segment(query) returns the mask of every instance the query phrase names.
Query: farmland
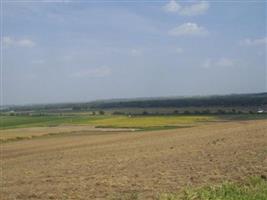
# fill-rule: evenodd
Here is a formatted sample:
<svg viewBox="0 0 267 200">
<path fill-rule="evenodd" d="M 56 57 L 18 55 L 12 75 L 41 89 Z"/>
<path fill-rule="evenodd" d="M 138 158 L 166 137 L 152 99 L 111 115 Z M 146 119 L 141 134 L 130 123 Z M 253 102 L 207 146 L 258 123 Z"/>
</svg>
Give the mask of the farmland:
<svg viewBox="0 0 267 200">
<path fill-rule="evenodd" d="M 231 190 L 234 195 L 240 195 L 239 190 L 249 191 L 243 188 L 242 184 L 252 177 L 258 180 L 258 184 L 253 186 L 250 193 L 240 194 L 248 197 L 258 195 L 257 189 L 264 195 L 264 181 L 261 176 L 265 177 L 267 172 L 266 154 L 267 128 L 266 115 L 153 115 L 94 115 L 82 112 L 37 115 L 36 116 L 24 115 L 11 116 L 7 115 L 1 116 L 2 165 L 4 174 L 2 181 L 2 199 L 134 199 L 193 199 L 189 196 L 219 195 L 221 190 Z M 214 185 L 218 185 L 217 189 L 213 191 Z M 182 192 L 186 189 L 187 193 Z"/>
<path fill-rule="evenodd" d="M 121 116 L 98 116 L 88 121 L 83 118 L 74 123 L 80 123 L 86 121 L 96 125 L 109 125 L 113 123 L 119 126 L 150 124 L 154 120 L 157 125 L 175 124 L 180 121 L 182 125 L 190 123 L 189 127 L 160 130 L 152 130 L 137 132 L 122 130 L 103 131 L 102 129 L 90 129 L 88 124 L 66 127 L 71 131 L 58 134 L 24 140 L 12 140 L 2 144 L 2 166 L 5 173 L 2 180 L 2 199 L 6 200 L 11 199 L 158 199 L 162 199 L 182 194 L 185 188 L 204 188 L 196 191 L 192 189 L 192 194 L 203 192 L 207 194 L 205 187 L 220 184 L 226 181 L 232 181 L 238 185 L 252 176 L 260 177 L 266 175 L 267 171 L 266 149 L 267 143 L 267 125 L 266 120 L 250 120 L 218 121 L 213 118 L 204 118 L 184 116 L 150 117 L 140 117 L 137 121 Z M 34 129 L 33 133 L 45 127 L 31 127 L 28 123 L 27 128 L 2 129 L 0 134 L 5 134 L 5 132 L 18 130 L 17 134 L 23 134 L 23 130 Z M 64 128 L 62 124 L 55 127 L 46 127 L 47 133 L 51 129 Z M 257 186 L 260 192 L 264 191 L 261 185 L 266 183 L 261 181 Z M 255 195 L 253 187 L 248 195 Z M 76 129 L 82 126 L 86 129 Z M 32 125 L 40 124 L 35 121 Z"/>
<path fill-rule="evenodd" d="M 182 125 L 195 125 L 196 123 L 217 121 L 226 120 L 244 120 L 263 119 L 267 118 L 267 114 L 257 115 L 250 115 L 246 114 L 236 115 L 175 115 L 155 115 L 145 116 L 139 115 L 135 116 L 115 115 L 99 115 L 95 116 L 75 113 L 76 114 L 60 115 L 55 115 L 33 116 L 0 116 L 1 123 L 0 124 L 0 130 L 9 129 L 19 128 L 40 127 L 53 127 L 63 125 L 87 125 L 104 127 L 127 128 L 142 128 L 155 127 L 174 126 L 174 127 Z"/>
<path fill-rule="evenodd" d="M 69 113 L 66 115 L 54 115 L 32 116 L 1 116 L 0 131 L 1 129 L 0 141 L 5 142 L 26 139 L 31 139 L 42 136 L 54 136 L 58 134 L 72 134 L 81 132 L 96 131 L 104 132 L 129 130 L 133 131 L 158 130 L 162 130 L 192 127 L 214 122 L 224 122 L 236 120 L 245 120 L 266 119 L 267 115 L 225 115 L 221 116 L 215 115 L 173 115 L 141 116 L 109 115 L 98 115 L 94 116 L 83 113 Z"/>
<path fill-rule="evenodd" d="M 163 102 L 147 101 L 139 108 L 116 108 L 119 104 L 92 104 L 101 108 L 109 106 L 103 110 L 69 109 L 59 110 L 52 105 L 45 107 L 21 107 L 4 110 L 0 115 L 1 166 L 4 173 L 1 183 L 2 189 L 0 198 L 5 200 L 14 199 L 101 199 L 116 200 L 114 199 L 139 200 L 145 199 L 162 200 L 171 199 L 175 200 L 210 199 L 237 199 L 242 198 L 246 200 L 266 199 L 267 148 L 267 117 L 265 113 L 257 114 L 256 107 L 235 106 L 231 107 L 191 107 L 167 108 L 163 107 L 149 108 L 150 104 L 164 104 L 165 100 Z M 199 100 L 194 100 L 194 105 Z"/>
<path fill-rule="evenodd" d="M 85 120 L 85 123 L 90 123 L 90 120 L 92 120 L 100 118 L 101 117 L 91 117 L 89 118 L 82 115 L 63 116 L 59 116 L 50 115 L 46 116 L 0 116 L 1 123 L 0 128 L 1 129 L 19 128 L 26 127 L 42 127 L 57 126 L 61 124 L 68 124 L 81 123 Z"/>
<path fill-rule="evenodd" d="M 153 117 L 155 116 L 149 117 L 138 117 L 116 116 L 99 116 L 95 117 L 91 116 L 62 116 L 64 117 L 46 116 L 6 116 L 1 118 L 2 123 L 0 127 L 2 129 L 25 127 L 51 126 L 55 126 L 63 124 L 78 124 L 89 125 L 87 124 L 96 125 L 101 125 L 106 126 L 113 125 L 118 127 L 123 126 L 129 127 L 130 126 L 136 127 L 137 126 L 141 127 L 144 126 L 161 126 L 174 124 L 181 123 L 192 123 L 198 121 L 213 119 L 213 117 L 203 116 L 173 116 L 167 117 L 161 116 Z"/>
<path fill-rule="evenodd" d="M 1 116 L 1 122 L 0 129 L 2 129 L 1 140 L 3 141 L 13 139 L 21 139 L 52 134 L 61 133 L 68 133 L 72 132 L 93 130 L 95 128 L 118 128 L 131 128 L 140 130 L 149 129 L 162 129 L 182 127 L 192 126 L 202 122 L 213 121 L 215 120 L 215 117 L 209 116 L 138 116 L 134 117 L 124 116 L 114 116 L 110 115 L 100 116 L 93 116 L 81 114 L 74 114 L 76 115 L 60 116 L 49 115 L 47 116 Z"/>
</svg>

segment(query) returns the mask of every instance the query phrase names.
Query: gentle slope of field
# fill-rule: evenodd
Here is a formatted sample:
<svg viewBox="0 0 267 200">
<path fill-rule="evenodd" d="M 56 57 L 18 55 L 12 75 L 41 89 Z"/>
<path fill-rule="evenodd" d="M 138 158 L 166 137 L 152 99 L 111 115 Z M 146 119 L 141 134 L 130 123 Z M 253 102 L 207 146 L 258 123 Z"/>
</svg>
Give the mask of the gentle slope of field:
<svg viewBox="0 0 267 200">
<path fill-rule="evenodd" d="M 108 133 L 90 131 L 73 134 L 63 134 L 57 137 L 43 137 L 32 140 L 24 140 L 2 144 L 2 158 L 1 163 L 4 173 L 1 190 L 2 200 L 17 199 L 94 199 L 121 199 L 126 195 L 142 199 L 155 199 L 161 194 L 174 194 L 182 190 L 186 187 L 200 187 L 204 185 L 219 184 L 227 180 L 241 182 L 251 176 L 261 176 L 267 174 L 267 120 L 258 120 L 255 121 L 213 122 L 190 128 L 139 132 L 106 132 Z"/>
<path fill-rule="evenodd" d="M 183 127 L 187 127 L 200 124 L 201 123 L 215 121 L 216 118 L 211 116 L 137 116 L 133 117 L 125 116 L 119 116 L 105 115 L 101 116 L 79 115 L 73 115 L 71 116 L 7 116 L 1 117 L 2 122 L 0 126 L 0 141 L 4 141 L 4 142 L 35 138 L 42 136 L 48 136 L 58 134 L 66 134 L 84 131 L 92 131 L 97 129 L 103 131 L 119 131 L 126 128 L 133 130 L 156 130 Z"/>
</svg>

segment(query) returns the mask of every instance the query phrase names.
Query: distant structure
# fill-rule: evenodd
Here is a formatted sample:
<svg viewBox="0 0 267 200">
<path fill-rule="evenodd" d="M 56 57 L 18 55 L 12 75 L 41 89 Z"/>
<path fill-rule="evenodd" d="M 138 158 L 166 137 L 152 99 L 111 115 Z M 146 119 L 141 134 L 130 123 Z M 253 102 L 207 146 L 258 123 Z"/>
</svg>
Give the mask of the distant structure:
<svg viewBox="0 0 267 200">
<path fill-rule="evenodd" d="M 16 112 L 13 110 L 12 110 L 8 112 L 10 115 L 14 115 Z"/>
<path fill-rule="evenodd" d="M 261 114 L 265 112 L 263 109 L 259 108 L 257 112 L 257 113 Z"/>
</svg>

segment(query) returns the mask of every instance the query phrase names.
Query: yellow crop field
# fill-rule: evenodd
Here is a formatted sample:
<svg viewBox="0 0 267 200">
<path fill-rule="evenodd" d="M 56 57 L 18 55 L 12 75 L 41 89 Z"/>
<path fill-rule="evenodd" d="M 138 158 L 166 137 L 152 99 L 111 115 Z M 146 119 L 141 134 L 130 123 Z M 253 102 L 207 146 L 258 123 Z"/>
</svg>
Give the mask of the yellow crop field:
<svg viewBox="0 0 267 200">
<path fill-rule="evenodd" d="M 122 127 L 139 128 L 159 127 L 172 126 L 177 126 L 192 125 L 196 123 L 201 122 L 215 121 L 217 119 L 213 116 L 140 116 L 136 117 L 126 116 L 114 116 L 114 117 L 98 119 L 91 121 L 87 122 L 95 126 L 108 127 L 113 127 L 124 128 Z"/>
</svg>

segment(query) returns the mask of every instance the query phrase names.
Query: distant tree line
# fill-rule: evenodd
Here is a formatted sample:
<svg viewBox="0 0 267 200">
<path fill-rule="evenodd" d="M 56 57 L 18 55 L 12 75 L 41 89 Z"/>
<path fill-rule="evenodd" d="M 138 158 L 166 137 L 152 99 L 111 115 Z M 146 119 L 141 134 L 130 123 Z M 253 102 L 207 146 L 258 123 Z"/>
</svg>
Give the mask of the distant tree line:
<svg viewBox="0 0 267 200">
<path fill-rule="evenodd" d="M 175 107 L 179 108 L 184 107 L 216 107 L 214 106 L 223 107 L 234 107 L 239 106 L 243 107 L 250 106 L 258 106 L 267 105 L 267 93 L 262 94 L 254 95 L 234 95 L 220 96 L 192 98 L 167 99 L 145 100 L 139 100 L 111 102 L 100 103 L 92 105 L 91 104 L 91 108 L 99 108 L 103 109 L 112 108 L 160 108 Z"/>
<path fill-rule="evenodd" d="M 141 115 L 207 115 L 211 114 L 224 115 L 235 115 L 247 113 L 248 114 L 259 114 L 255 111 L 252 111 L 252 110 L 244 112 L 245 111 L 239 110 L 234 110 L 236 109 L 228 110 L 219 109 L 212 111 L 208 110 L 210 109 L 207 109 L 203 110 L 193 110 L 195 111 L 187 110 L 182 111 L 176 110 L 175 110 L 172 112 L 161 113 L 157 112 L 152 112 L 154 111 L 149 112 L 144 110 L 144 111 L 137 113 L 125 112 L 119 111 L 115 111 L 111 114 L 116 115 L 130 115 L 134 116 Z"/>
<path fill-rule="evenodd" d="M 202 108 L 221 107 L 245 107 L 254 106 L 258 107 L 262 106 L 267 105 L 267 93 L 259 93 L 257 94 L 249 94 L 231 95 L 215 96 L 197 97 L 179 98 L 175 98 L 141 99 L 118 100 L 104 101 L 97 101 L 85 103 L 69 103 L 47 104 L 34 105 L 16 106 L 10 106 L 3 111 L 21 111 L 50 112 L 56 112 L 79 111 L 84 111 L 101 110 L 113 108 L 151 108 L 175 108 L 198 107 Z"/>
</svg>

